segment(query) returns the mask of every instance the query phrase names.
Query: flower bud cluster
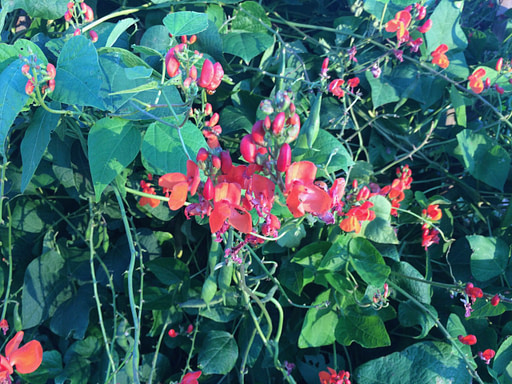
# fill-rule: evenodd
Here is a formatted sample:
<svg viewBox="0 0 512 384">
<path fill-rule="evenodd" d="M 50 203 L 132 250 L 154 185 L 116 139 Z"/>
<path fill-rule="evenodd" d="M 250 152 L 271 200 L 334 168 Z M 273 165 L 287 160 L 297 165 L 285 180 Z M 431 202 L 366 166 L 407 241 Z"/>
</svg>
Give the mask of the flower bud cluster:
<svg viewBox="0 0 512 384">
<path fill-rule="evenodd" d="M 37 88 L 41 87 L 40 89 L 43 96 L 54 91 L 55 87 L 55 83 L 56 69 L 54 65 L 50 63 L 46 64 L 47 65 L 37 63 L 37 57 L 33 54 L 28 57 L 20 56 L 20 59 L 26 63 L 22 65 L 21 71 L 28 79 L 25 88 L 26 95 L 32 95 Z"/>
<path fill-rule="evenodd" d="M 81 26 L 94 20 L 94 13 L 93 9 L 82 0 L 73 0 L 68 2 L 67 6 L 67 10 L 64 15 L 64 18 L 74 29 L 73 35 L 76 36 L 82 34 Z M 98 39 L 98 35 L 95 31 L 91 30 L 89 32 L 89 37 L 94 44 Z"/>
</svg>

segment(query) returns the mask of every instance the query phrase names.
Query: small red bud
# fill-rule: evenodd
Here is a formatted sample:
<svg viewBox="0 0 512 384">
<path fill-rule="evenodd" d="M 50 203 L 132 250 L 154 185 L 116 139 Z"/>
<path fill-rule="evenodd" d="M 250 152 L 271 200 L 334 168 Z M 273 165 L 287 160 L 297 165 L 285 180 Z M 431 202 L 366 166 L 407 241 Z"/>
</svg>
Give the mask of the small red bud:
<svg viewBox="0 0 512 384">
<path fill-rule="evenodd" d="M 21 69 L 22 73 L 25 75 L 29 72 L 30 68 L 30 67 L 28 64 L 24 64 Z"/>
<path fill-rule="evenodd" d="M 197 84 L 201 87 L 205 88 L 209 86 L 213 79 L 214 73 L 214 67 L 210 60 L 206 59 L 205 60 L 201 71 L 201 75 Z"/>
<path fill-rule="evenodd" d="M 30 79 L 26 82 L 25 91 L 27 95 L 31 95 L 33 92 L 35 87 L 33 81 Z"/>
<path fill-rule="evenodd" d="M 73 1 L 69 1 L 67 4 L 67 7 L 70 11 L 74 6 L 75 5 Z"/>
<path fill-rule="evenodd" d="M 284 143 L 280 149 L 279 155 L 277 161 L 276 167 L 279 172 L 286 172 L 288 169 L 291 163 L 291 149 L 289 144 L 288 143 Z"/>
<path fill-rule="evenodd" d="M 290 114 L 294 114 L 296 111 L 296 107 L 294 103 L 290 103 L 289 110 Z"/>
<path fill-rule="evenodd" d="M 198 74 L 197 69 L 193 64 L 190 68 L 189 73 L 189 77 L 193 79 L 194 81 L 197 80 L 197 76 Z"/>
<path fill-rule="evenodd" d="M 50 63 L 48 63 L 46 69 L 47 72 L 51 79 L 54 79 L 56 75 L 56 69 L 54 65 Z"/>
<path fill-rule="evenodd" d="M 358 187 L 358 183 L 357 179 L 354 179 L 352 185 L 352 186 L 355 191 Z"/>
<path fill-rule="evenodd" d="M 193 332 L 194 328 L 195 327 L 191 324 L 187 327 L 187 331 L 185 331 L 189 334 L 191 334 Z M 194 34 L 193 36 L 195 36 Z"/>
<path fill-rule="evenodd" d="M 178 336 L 178 334 L 174 329 L 170 329 L 168 333 L 168 335 L 172 338 L 174 338 Z"/>
<path fill-rule="evenodd" d="M 265 131 L 263 127 L 263 120 L 259 120 L 253 125 L 251 134 L 253 139 L 256 144 L 260 145 L 264 145 L 265 143 Z"/>
<path fill-rule="evenodd" d="M 209 116 L 210 115 L 212 114 L 212 105 L 210 103 L 206 103 L 204 111 L 205 115 Z"/>
<path fill-rule="evenodd" d="M 77 30 L 76 28 L 73 34 L 75 36 L 81 35 L 81 31 L 78 27 Z"/>
<path fill-rule="evenodd" d="M 495 67 L 496 71 L 500 72 L 502 69 L 503 63 L 503 59 L 504 58 L 500 57 L 497 62 Z"/>
<path fill-rule="evenodd" d="M 214 187 L 212 182 L 210 178 L 209 177 L 205 183 L 203 190 L 203 197 L 208 201 L 213 199 L 214 197 Z"/>
<path fill-rule="evenodd" d="M 85 17 L 85 21 L 88 22 L 89 22 L 93 21 L 94 17 L 94 13 L 91 7 L 87 5 L 86 6 Z M 82 4 L 84 4 L 83 2 Z"/>
<path fill-rule="evenodd" d="M 212 163 L 213 167 L 217 169 L 221 169 L 221 159 L 217 156 L 213 155 L 215 156 L 212 156 Z"/>
<path fill-rule="evenodd" d="M 174 77 L 178 74 L 180 64 L 179 63 L 177 59 L 174 56 L 168 58 L 170 59 L 167 62 L 167 72 L 169 76 L 169 77 L 173 78 Z"/>
<path fill-rule="evenodd" d="M 501 95 L 503 95 L 504 91 L 504 90 L 501 86 L 497 85 L 495 85 L 495 88 L 497 92 Z"/>
<path fill-rule="evenodd" d="M 255 162 L 256 154 L 256 145 L 253 139 L 252 140 L 252 135 L 245 135 L 241 141 L 240 145 L 240 149 L 242 156 L 246 161 L 250 163 L 254 163 Z"/>
<path fill-rule="evenodd" d="M 187 43 L 187 37 L 186 35 L 182 35 L 181 38 L 181 42 L 185 44 Z"/>
<path fill-rule="evenodd" d="M 489 88 L 491 83 L 491 82 L 490 78 L 487 77 L 484 82 L 484 86 L 485 88 Z"/>
<path fill-rule="evenodd" d="M 218 124 L 219 119 L 219 115 L 216 111 L 216 113 L 214 113 L 208 123 L 208 126 L 213 127 Z"/>
<path fill-rule="evenodd" d="M 209 153 L 205 148 L 200 148 L 196 157 L 196 161 L 198 162 L 201 161 L 205 161 L 208 159 Z"/>
<path fill-rule="evenodd" d="M 225 174 L 229 173 L 232 167 L 232 160 L 230 155 L 228 151 L 223 151 L 220 153 L 221 163 L 221 170 L 223 174 Z"/>
<path fill-rule="evenodd" d="M 197 36 L 195 34 L 191 36 L 188 42 L 190 44 L 194 44 L 197 40 Z"/>
<path fill-rule="evenodd" d="M 283 129 L 286 116 L 284 112 L 279 112 L 275 118 L 274 119 L 272 125 L 272 130 L 275 135 L 279 135 L 282 130 Z"/>
<path fill-rule="evenodd" d="M 426 16 L 426 7 L 419 5 L 421 6 L 417 7 L 418 11 L 418 16 L 416 18 L 417 20 L 421 20 L 425 18 Z"/>
<path fill-rule="evenodd" d="M 271 126 L 271 124 L 272 124 L 269 116 L 267 115 L 264 120 L 264 121 L 263 125 L 266 130 L 269 130 Z"/>
<path fill-rule="evenodd" d="M 493 306 L 497 306 L 499 304 L 500 300 L 500 296 L 497 294 L 491 299 L 491 303 Z"/>
<path fill-rule="evenodd" d="M 90 37 L 92 42 L 94 43 L 98 41 L 98 35 L 95 31 L 91 30 L 89 31 L 89 35 Z"/>
<path fill-rule="evenodd" d="M 72 14 L 69 10 L 65 12 L 64 17 L 66 21 L 70 21 L 72 17 Z"/>
<path fill-rule="evenodd" d="M 369 188 L 366 186 L 365 186 L 361 188 L 361 189 L 358 193 L 356 199 L 357 201 L 366 200 L 369 198 L 370 192 Z"/>
<path fill-rule="evenodd" d="M 50 79 L 48 82 L 48 86 L 49 92 L 53 92 L 55 88 L 55 79 Z"/>
</svg>

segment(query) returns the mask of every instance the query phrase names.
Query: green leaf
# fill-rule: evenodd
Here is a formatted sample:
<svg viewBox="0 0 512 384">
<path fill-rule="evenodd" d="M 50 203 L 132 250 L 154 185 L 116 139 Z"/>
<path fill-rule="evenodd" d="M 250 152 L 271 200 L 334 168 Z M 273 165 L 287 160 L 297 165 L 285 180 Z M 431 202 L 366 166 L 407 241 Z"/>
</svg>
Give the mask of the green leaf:
<svg viewBox="0 0 512 384">
<path fill-rule="evenodd" d="M 343 234 L 338 236 L 329 249 L 323 258 L 317 270 L 327 270 L 333 272 L 338 271 L 345 270 L 347 264 L 350 260 L 350 256 L 349 249 L 348 245 L 352 238 L 351 236 Z"/>
<path fill-rule="evenodd" d="M 68 104 L 74 104 L 82 106 L 92 106 L 100 109 L 104 109 L 104 104 L 99 95 L 101 84 L 101 72 L 98 60 L 98 54 L 92 42 L 84 36 L 79 35 L 73 37 L 65 43 L 59 56 L 57 63 L 55 83 L 56 83 L 55 89 L 51 96 L 53 100 Z"/>
<path fill-rule="evenodd" d="M 352 265 L 364 281 L 375 286 L 382 286 L 389 276 L 391 269 L 386 265 L 382 256 L 379 252 L 367 239 L 360 237 L 356 237 L 351 240 L 349 244 L 349 250 L 351 258 L 350 261 Z"/>
<path fill-rule="evenodd" d="M 88 138 L 88 156 L 95 192 L 96 199 L 98 202 L 103 191 L 108 185 L 117 176 L 131 163 L 138 153 L 141 145 L 141 137 L 140 133 L 130 121 L 118 118 L 107 117 L 97 121 L 91 129 Z"/>
<path fill-rule="evenodd" d="M 237 8 L 233 13 L 233 20 L 231 25 L 232 31 L 241 32 L 249 32 L 251 33 L 266 32 L 269 30 L 264 26 L 271 27 L 271 23 L 263 7 L 255 1 L 246 1 L 241 3 L 238 10 Z"/>
<path fill-rule="evenodd" d="M 433 26 L 425 35 L 428 52 L 433 52 L 440 44 L 446 44 L 450 50 L 464 50 L 467 46 L 467 39 L 460 25 L 460 19 L 462 12 L 464 1 L 442 0 L 437 6 L 430 18 Z"/>
<path fill-rule="evenodd" d="M 238 357 L 238 347 L 232 335 L 227 332 L 214 330 L 209 332 L 208 333 L 199 352 L 198 359 L 198 364 L 204 375 L 217 374 L 227 374 L 232 370 Z"/>
<path fill-rule="evenodd" d="M 331 243 L 326 241 L 320 241 L 306 245 L 296 252 L 291 260 L 292 263 L 296 263 L 303 266 L 303 267 L 308 268 L 315 270 L 319 267 L 318 266 L 331 246 Z"/>
<path fill-rule="evenodd" d="M 370 71 L 366 71 L 366 78 L 370 85 L 371 89 L 371 97 L 374 109 L 378 107 L 388 103 L 395 102 L 400 100 L 400 96 L 398 91 L 393 85 L 393 80 L 385 75 L 386 71 L 383 71 L 380 77 L 374 78 Z"/>
<path fill-rule="evenodd" d="M 255 33 L 243 32 L 231 32 L 222 36 L 224 52 L 240 57 L 244 60 L 246 64 L 249 64 L 250 60 L 270 47 L 274 42 L 274 38 L 266 33 L 260 32 Z"/>
<path fill-rule="evenodd" d="M 196 34 L 204 30 L 208 27 L 208 19 L 206 14 L 202 13 L 187 11 L 181 12 L 176 12 L 169 14 L 163 19 L 163 23 L 169 32 L 174 37 Z"/>
<path fill-rule="evenodd" d="M 460 91 L 456 89 L 453 83 L 450 88 L 450 96 L 451 102 L 455 110 L 455 115 L 457 124 L 463 127 L 467 127 L 466 106 L 465 101 L 463 96 Z"/>
<path fill-rule="evenodd" d="M 484 133 L 476 133 L 468 129 L 457 133 L 457 140 L 462 153 L 463 161 L 464 165 L 471 175 L 477 179 L 482 181 L 489 185 L 502 191 L 508 175 L 511 160 L 510 155 L 505 149 L 498 145 L 494 145 L 491 138 Z"/>
<path fill-rule="evenodd" d="M 46 65 L 48 61 L 45 55 L 39 46 L 38 46 L 33 42 L 29 40 L 25 39 L 19 39 L 14 43 L 14 47 L 19 55 L 26 57 L 28 57 L 32 54 L 36 55 L 37 59 L 37 64 L 42 63 Z"/>
<path fill-rule="evenodd" d="M 282 247 L 292 248 L 300 246 L 300 241 L 306 236 L 306 232 L 302 223 L 298 225 L 295 221 L 290 221 L 283 225 L 279 231 L 280 238 L 277 240 L 277 244 Z"/>
<path fill-rule="evenodd" d="M 421 342 L 408 347 L 401 352 L 396 352 L 380 358 L 372 360 L 358 367 L 354 373 L 354 378 L 357 383 L 374 384 L 433 383 L 467 384 L 473 381 L 464 361 L 458 354 L 453 353 L 451 345 L 440 342 Z"/>
<path fill-rule="evenodd" d="M 299 348 L 317 347 L 331 344 L 335 341 L 334 332 L 339 316 L 331 307 L 325 309 L 325 303 L 330 301 L 330 290 L 328 290 L 318 295 L 313 304 L 315 307 L 308 309 L 302 327 L 298 342 Z"/>
<path fill-rule="evenodd" d="M 130 27 L 138 22 L 137 21 L 137 20 L 132 18 L 129 18 L 118 21 L 108 37 L 106 43 L 105 42 L 105 47 L 112 47 L 117 40 L 121 35 L 124 32 Z"/>
<path fill-rule="evenodd" d="M 401 262 L 393 265 L 393 271 L 398 273 L 390 275 L 392 280 L 416 299 L 425 304 L 430 304 L 431 300 L 431 289 L 430 284 L 417 281 L 407 278 L 408 275 L 413 278 L 422 280 L 425 279 L 413 266 L 406 262 Z M 400 275 L 405 275 L 404 277 L 400 277 Z"/>
<path fill-rule="evenodd" d="M 348 346 L 355 342 L 366 348 L 374 348 L 387 346 L 391 345 L 391 342 L 382 319 L 378 316 L 374 315 L 362 315 L 349 309 L 341 314 L 343 315 L 339 320 L 336 327 L 335 332 L 336 341 L 343 345 Z"/>
<path fill-rule="evenodd" d="M 50 134 L 57 126 L 60 116 L 49 112 L 39 107 L 34 114 L 22 140 L 20 148 L 22 157 L 22 165 L 21 192 L 24 192 L 35 172 L 50 141 Z"/>
<path fill-rule="evenodd" d="M 512 383 L 512 337 L 508 337 L 502 343 L 497 351 L 492 365 L 492 369 L 489 369 L 491 376 L 495 378 L 500 383 Z"/>
<path fill-rule="evenodd" d="M 23 199 L 18 199 L 15 204 L 10 218 L 11 224 L 14 229 L 30 233 L 41 233 L 48 225 L 53 225 L 55 220 L 59 217 L 51 208 L 40 199 L 32 200 L 25 198 Z"/>
<path fill-rule="evenodd" d="M 58 306 L 70 298 L 72 294 L 68 279 L 63 271 L 65 262 L 61 255 L 56 251 L 52 250 L 33 260 L 26 269 L 25 273 L 22 296 L 22 318 L 23 328 L 31 328 L 40 324 L 49 317 L 53 315 Z"/>
<path fill-rule="evenodd" d="M 418 325 L 421 327 L 422 331 L 418 336 L 415 336 L 415 338 L 420 339 L 426 337 L 432 327 L 436 324 L 432 317 L 425 312 L 420 309 L 410 300 L 404 302 L 400 302 L 398 309 L 398 319 L 401 325 L 405 327 L 412 327 Z M 437 310 L 432 306 L 427 304 L 423 304 L 427 309 L 437 317 L 438 315 Z"/>
<path fill-rule="evenodd" d="M 319 166 L 325 165 L 327 173 L 334 173 L 341 170 L 348 171 L 348 168 L 354 164 L 354 163 L 350 155 L 341 142 L 335 137 L 324 129 L 321 128 L 311 150 L 306 147 L 295 147 L 292 152 L 293 160 L 297 161 L 301 160 L 306 161 L 310 161 Z"/>
<path fill-rule="evenodd" d="M 36 1 L 30 0 L 14 0 L 14 9 L 21 8 L 26 11 L 28 15 L 34 18 L 40 18 L 48 20 L 53 20 L 61 18 L 67 10 L 67 0 L 40 0 Z M 4 6 L 5 0 L 2 1 L 2 6 Z"/>
<path fill-rule="evenodd" d="M 493 237 L 488 237 L 477 235 L 466 236 L 472 251 L 470 264 L 472 275 L 479 281 L 486 281 L 503 274 L 507 265 L 510 253 L 510 250 L 506 242 L 499 238 Z"/>
<path fill-rule="evenodd" d="M 155 275 L 160 282 L 168 286 L 179 283 L 187 279 L 189 274 L 187 266 L 181 261 L 173 258 L 164 257 L 160 257 L 145 263 L 145 265 L 148 269 L 151 272 Z"/>
<path fill-rule="evenodd" d="M 207 148 L 206 142 L 200 130 L 191 122 L 187 122 L 178 133 L 178 128 L 171 127 L 159 122 L 154 122 L 148 128 L 144 137 L 141 151 L 143 159 L 147 162 L 153 173 L 164 174 L 174 172 L 178 172 L 186 174 L 186 168 L 187 156 L 180 140 L 180 132 L 185 146 L 185 147 L 192 160 L 195 159 L 198 151 L 202 147 Z"/>
<path fill-rule="evenodd" d="M 360 234 L 368 239 L 377 243 L 384 244 L 398 244 L 399 242 L 396 234 L 394 229 L 391 225 L 389 221 L 384 219 L 380 217 L 377 217 L 373 220 L 368 222 L 364 222 L 361 230 Z"/>
<path fill-rule="evenodd" d="M 29 97 L 25 92 L 25 86 L 27 82 L 27 78 L 21 73 L 21 68 L 24 63 L 21 60 L 17 59 L 4 69 L 0 75 L 0 84 L 3 84 L 0 88 L 0 155 L 5 158 L 6 154 L 6 143 L 8 134 L 14 120 L 25 104 Z"/>
<path fill-rule="evenodd" d="M 93 297 L 92 287 L 90 286 L 81 286 L 76 294 L 70 299 L 60 305 L 52 316 L 50 323 L 50 328 L 52 332 L 66 339 L 72 337 L 76 339 L 83 339 L 87 330 L 89 323 L 89 313 L 94 304 Z"/>
<path fill-rule="evenodd" d="M 455 313 L 451 313 L 448 318 L 446 328 L 450 335 L 456 340 L 460 334 L 464 336 L 468 334 L 462 322 L 459 317 Z M 469 359 L 469 361 L 472 361 L 473 368 L 476 368 L 476 364 L 474 362 L 471 358 L 472 353 L 471 346 L 465 345 L 459 342 L 458 346 Z M 458 353 L 454 347 L 452 346 L 454 353 Z"/>
</svg>

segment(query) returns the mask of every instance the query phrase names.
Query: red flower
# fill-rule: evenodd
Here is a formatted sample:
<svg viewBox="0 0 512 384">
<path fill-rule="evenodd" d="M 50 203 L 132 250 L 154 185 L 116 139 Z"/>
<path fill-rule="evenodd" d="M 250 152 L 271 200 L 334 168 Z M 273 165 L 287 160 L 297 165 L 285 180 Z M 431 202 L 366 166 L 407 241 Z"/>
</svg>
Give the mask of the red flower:
<svg viewBox="0 0 512 384">
<path fill-rule="evenodd" d="M 179 384 L 198 384 L 198 383 L 197 379 L 201 376 L 202 372 L 203 371 L 197 371 L 193 372 L 186 373 L 183 379 Z"/>
<path fill-rule="evenodd" d="M 481 68 L 479 68 L 473 72 L 473 74 L 468 77 L 469 82 L 469 86 L 476 94 L 481 93 L 484 89 L 484 85 L 482 79 L 486 74 L 486 73 L 485 69 Z"/>
<path fill-rule="evenodd" d="M 228 224 L 243 233 L 250 233 L 252 230 L 252 219 L 250 214 L 240 205 L 241 193 L 241 189 L 238 184 L 230 183 L 220 183 L 215 187 L 214 208 L 210 216 L 210 228 L 212 233 L 215 233 L 221 230 L 226 220 L 227 220 Z"/>
<path fill-rule="evenodd" d="M 355 206 L 350 209 L 346 214 L 347 217 L 340 222 L 340 228 L 346 232 L 350 232 L 354 231 L 357 233 L 359 233 L 361 229 L 361 221 L 372 221 L 376 216 L 374 211 L 371 211 L 368 209 L 373 207 L 373 203 L 369 201 L 365 201 L 361 206 Z"/>
<path fill-rule="evenodd" d="M 422 33 L 426 33 L 427 32 L 431 29 L 432 25 L 432 21 L 433 20 L 429 19 L 425 21 L 425 22 L 422 26 L 417 28 L 418 31 Z"/>
<path fill-rule="evenodd" d="M 501 72 L 503 64 L 503 59 L 504 58 L 500 57 L 497 62 L 495 67 L 496 71 Z"/>
<path fill-rule="evenodd" d="M 30 341 L 20 348 L 19 347 L 24 335 L 24 331 L 19 331 L 7 344 L 5 348 L 5 357 L 0 354 L 0 382 L 10 382 L 9 375 L 13 374 L 13 367 L 16 366 L 16 370 L 21 374 L 26 374 L 34 372 L 41 364 L 43 356 L 43 351 L 40 342 L 35 340 Z"/>
<path fill-rule="evenodd" d="M 403 41 L 408 40 L 409 34 L 407 29 L 411 21 L 411 16 L 410 11 L 404 10 L 397 13 L 396 14 L 394 19 L 387 22 L 386 27 L 386 32 L 396 32 L 398 41 Z"/>
<path fill-rule="evenodd" d="M 222 66 L 219 62 L 212 64 L 210 60 L 206 59 L 205 60 L 202 68 L 201 75 L 196 85 L 206 89 L 209 94 L 213 94 L 220 84 L 222 80 L 224 73 Z"/>
<path fill-rule="evenodd" d="M 490 349 L 486 349 L 486 350 L 482 352 L 478 352 L 478 356 L 487 364 L 489 364 L 491 359 L 494 358 L 495 354 L 496 354 L 494 350 Z"/>
<path fill-rule="evenodd" d="M 198 166 L 192 160 L 187 160 L 187 176 L 180 173 L 171 173 L 161 176 L 159 180 L 159 185 L 164 188 L 166 194 L 170 194 L 168 203 L 171 210 L 178 210 L 185 204 L 188 192 L 189 190 L 191 195 L 195 195 L 200 182 Z"/>
<path fill-rule="evenodd" d="M 425 211 L 424 209 L 424 214 L 425 214 L 427 218 L 433 221 L 437 221 L 441 219 L 442 215 L 442 211 L 439 209 L 439 205 L 437 204 L 435 205 L 429 205 Z"/>
<path fill-rule="evenodd" d="M 475 302 L 477 298 L 482 298 L 483 296 L 483 292 L 481 288 L 475 287 L 474 286 L 472 283 L 467 283 L 466 287 L 465 288 L 465 293 L 471 298 L 473 302 Z"/>
<path fill-rule="evenodd" d="M 174 338 L 178 336 L 178 334 L 174 329 L 170 329 L 168 333 L 168 335 L 172 338 Z"/>
<path fill-rule="evenodd" d="M 331 93 L 339 98 L 342 98 L 344 95 L 344 91 L 341 87 L 344 83 L 345 81 L 341 79 L 335 79 L 330 83 L 328 88 Z"/>
<path fill-rule="evenodd" d="M 144 196 L 140 198 L 139 203 L 140 206 L 144 206 L 148 204 L 153 208 L 157 207 L 160 203 L 160 200 L 147 197 Z M 151 187 L 151 184 L 147 183 L 143 180 L 141 180 L 140 183 L 141 189 L 142 187 L 142 192 L 145 193 L 149 194 L 156 195 L 156 193 L 153 187 Z"/>
<path fill-rule="evenodd" d="M 441 44 L 436 50 L 431 53 L 432 57 L 432 63 L 438 65 L 442 68 L 447 68 L 449 65 L 449 61 L 446 55 L 445 54 L 448 50 L 448 48 L 446 44 Z"/>
<path fill-rule="evenodd" d="M 317 168 L 313 163 L 306 161 L 292 163 L 286 172 L 285 183 L 287 198 L 286 203 L 291 213 L 296 217 L 301 217 L 307 212 L 317 215 L 325 214 L 331 208 L 332 200 L 328 193 L 314 184 Z"/>
<path fill-rule="evenodd" d="M 2 319 L 0 322 L 0 329 L 3 331 L 4 337 L 9 329 L 9 325 L 6 319 Z"/>
<path fill-rule="evenodd" d="M 350 88 L 354 88 L 358 86 L 360 82 L 359 78 L 355 77 L 347 80 L 347 84 Z"/>
<path fill-rule="evenodd" d="M 476 336 L 472 335 L 469 335 L 465 336 L 459 335 L 458 338 L 458 340 L 462 343 L 466 345 L 473 345 L 477 343 L 477 339 Z"/>
<path fill-rule="evenodd" d="M 351 384 L 350 380 L 350 372 L 341 370 L 338 373 L 333 369 L 327 366 L 328 372 L 324 371 L 319 372 L 319 379 L 321 384 Z"/>
</svg>

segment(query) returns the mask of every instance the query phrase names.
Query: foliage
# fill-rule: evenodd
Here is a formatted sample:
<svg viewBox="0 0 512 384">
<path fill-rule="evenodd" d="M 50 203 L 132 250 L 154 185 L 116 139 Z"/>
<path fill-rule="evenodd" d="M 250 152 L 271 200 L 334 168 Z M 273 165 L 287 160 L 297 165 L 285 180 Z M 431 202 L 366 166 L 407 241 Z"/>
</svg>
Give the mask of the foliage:
<svg viewBox="0 0 512 384">
<path fill-rule="evenodd" d="M 6 347 L 0 362 L 0 381 L 15 377 L 24 383 L 200 383 L 231 382 L 350 383 L 511 382 L 512 331 L 510 294 L 512 227 L 511 189 L 512 113 L 511 13 L 496 1 L 426 0 L 415 3 L 403 0 L 334 1 L 309 0 L 194 2 L 112 0 L 103 2 L 5 0 L 0 11 L 0 157 L 0 238 L 3 261 L 0 273 L 1 321 Z"/>
</svg>

